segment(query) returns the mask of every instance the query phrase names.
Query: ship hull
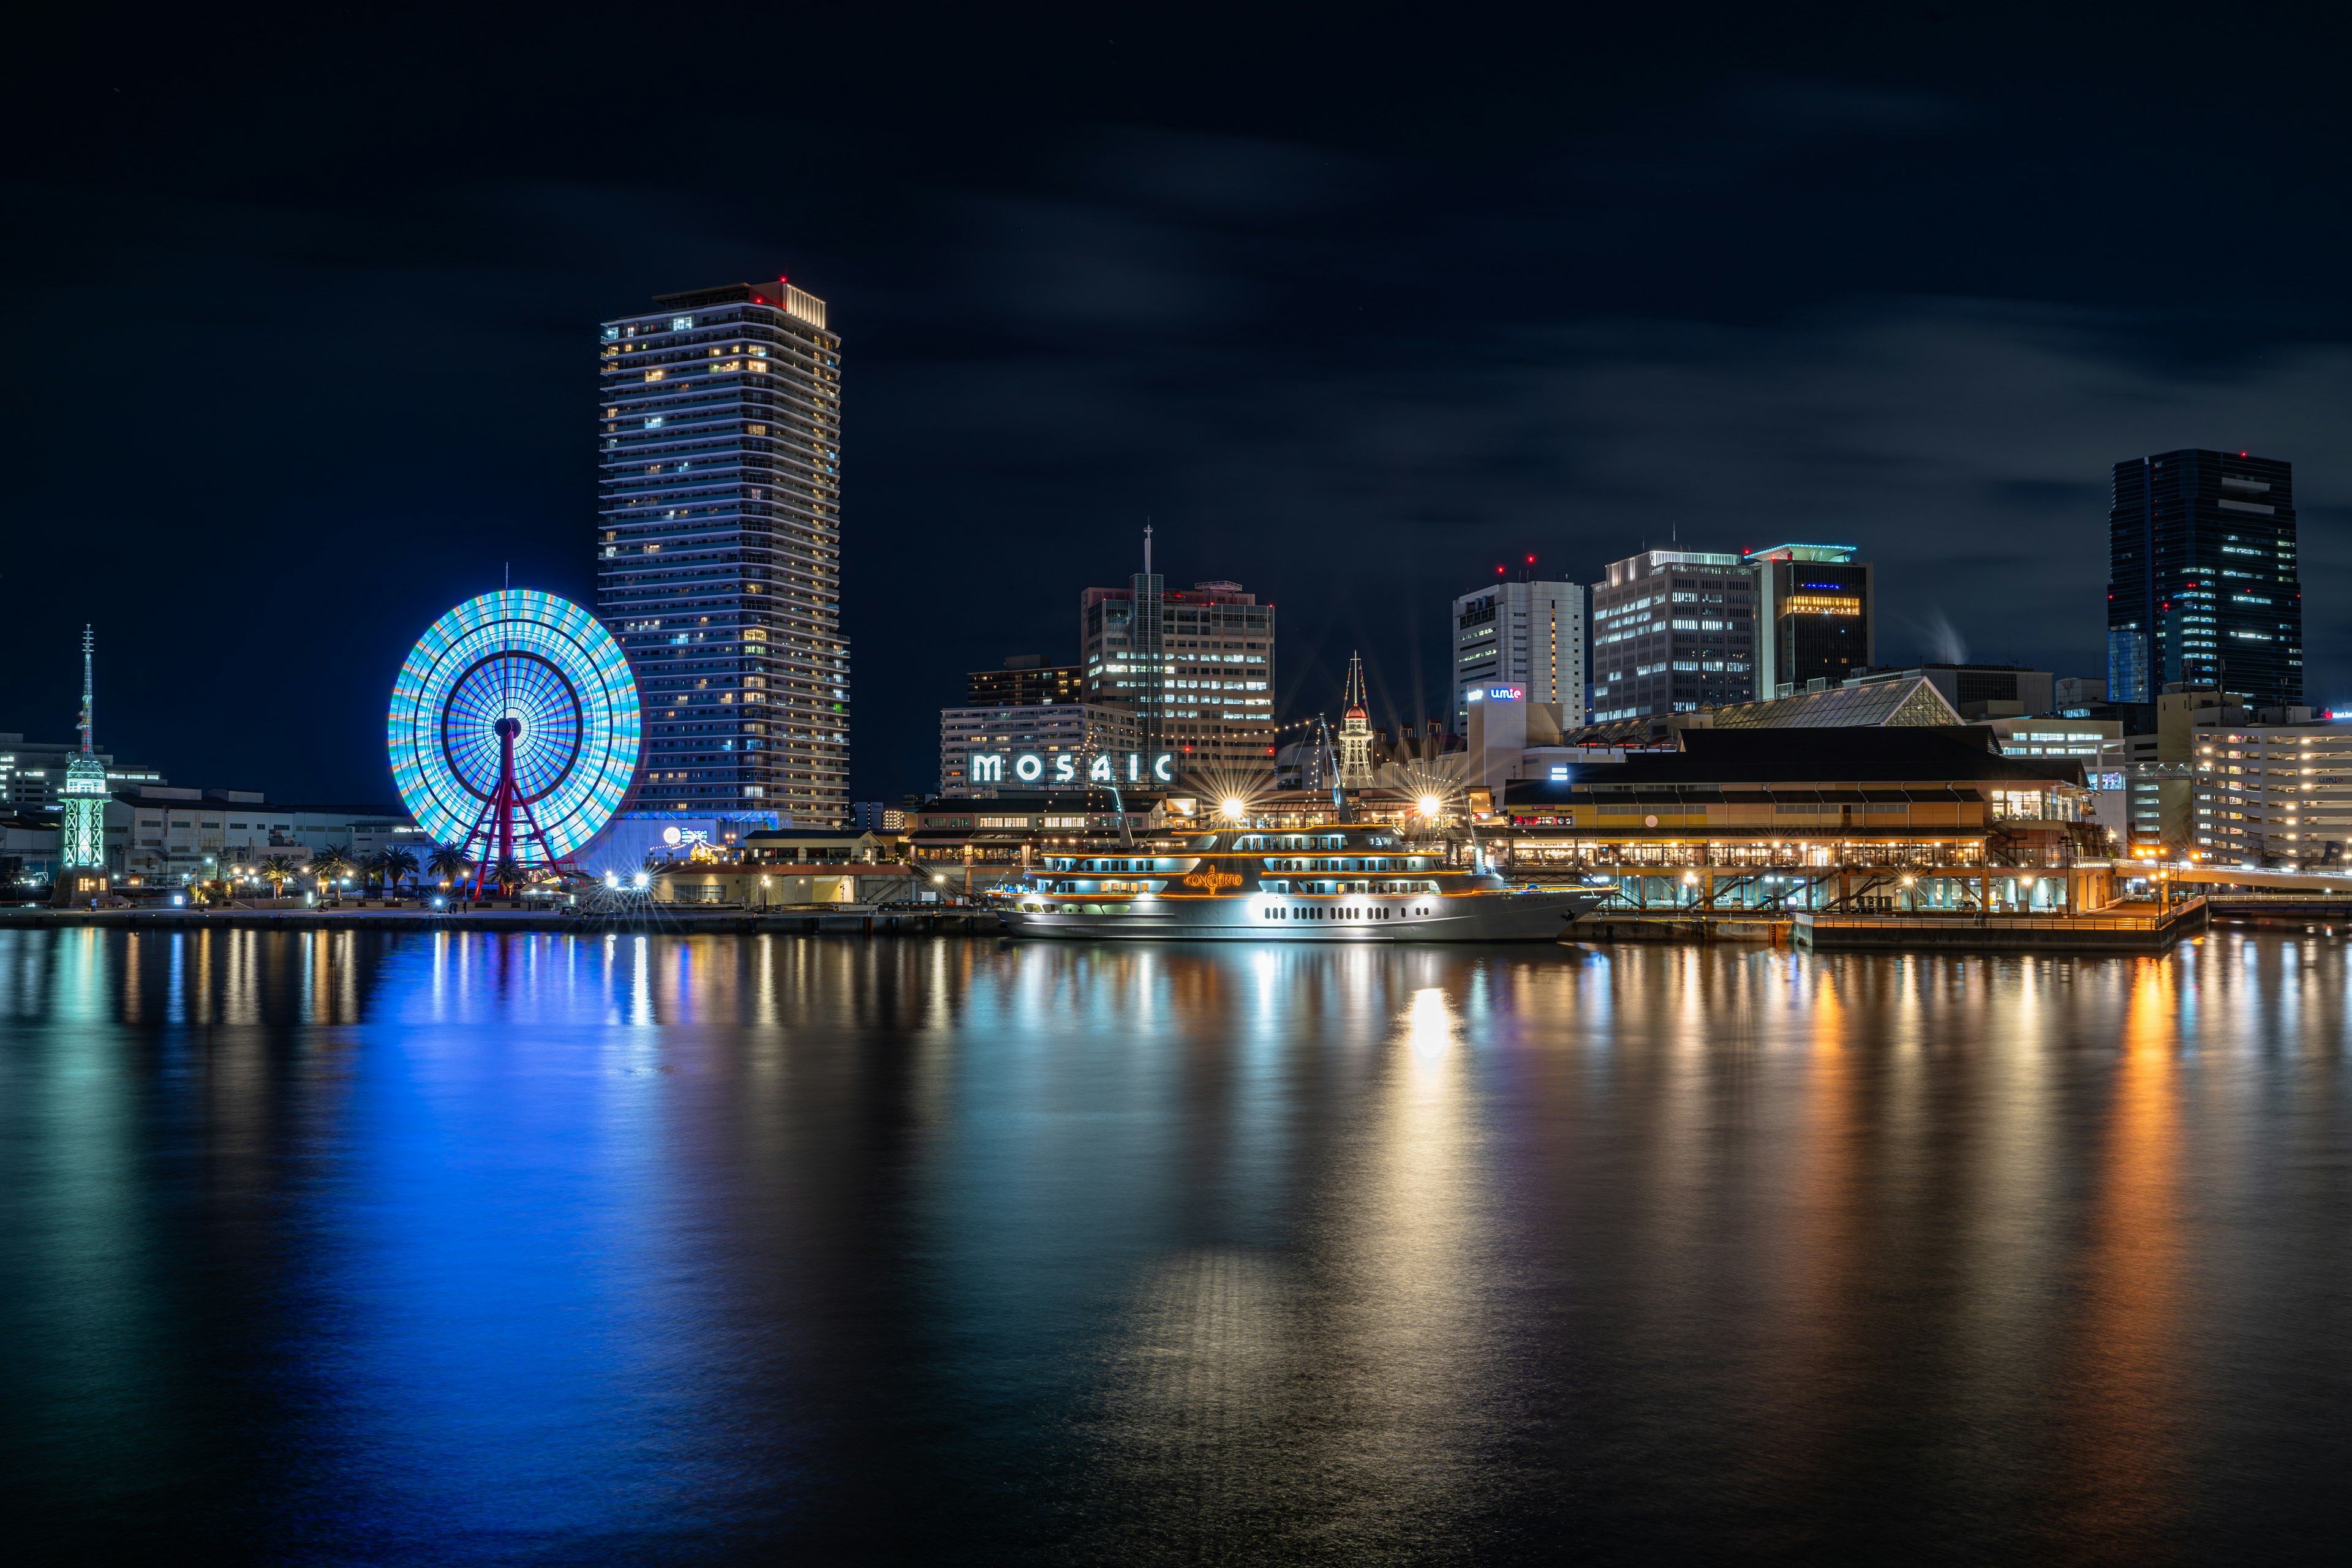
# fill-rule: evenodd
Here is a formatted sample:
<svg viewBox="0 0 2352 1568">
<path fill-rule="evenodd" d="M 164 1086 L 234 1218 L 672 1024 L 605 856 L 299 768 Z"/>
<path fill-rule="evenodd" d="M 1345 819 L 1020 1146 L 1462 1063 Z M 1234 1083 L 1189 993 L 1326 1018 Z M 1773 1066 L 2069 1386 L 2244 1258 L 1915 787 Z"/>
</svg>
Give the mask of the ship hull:
<svg viewBox="0 0 2352 1568">
<path fill-rule="evenodd" d="M 1296 942 L 1556 942 L 1567 933 L 1567 923 L 1601 903 L 1600 895 L 1565 892 L 1494 892 L 1439 898 L 1352 896 L 1315 900 L 1262 897 L 1141 900 L 1128 908 L 1099 911 L 1006 907 L 999 911 L 1007 930 L 1016 936 L 1087 941 L 1235 941 Z"/>
</svg>

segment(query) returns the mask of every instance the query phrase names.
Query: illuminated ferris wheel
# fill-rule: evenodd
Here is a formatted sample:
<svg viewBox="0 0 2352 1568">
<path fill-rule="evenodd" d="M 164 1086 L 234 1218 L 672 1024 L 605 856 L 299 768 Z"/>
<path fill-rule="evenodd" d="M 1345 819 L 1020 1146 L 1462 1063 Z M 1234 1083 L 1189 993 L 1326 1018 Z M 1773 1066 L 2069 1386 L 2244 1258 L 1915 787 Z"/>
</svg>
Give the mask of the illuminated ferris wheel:
<svg viewBox="0 0 2352 1568">
<path fill-rule="evenodd" d="M 509 589 L 479 596 L 451 610 L 425 631 L 404 665 L 394 684 L 388 717 L 388 746 L 395 785 L 418 823 L 437 844 L 455 845 L 483 864 L 557 865 L 592 839 L 620 808 L 638 761 L 642 727 L 638 692 L 620 647 L 591 614 L 571 601 L 536 591 Z"/>
</svg>

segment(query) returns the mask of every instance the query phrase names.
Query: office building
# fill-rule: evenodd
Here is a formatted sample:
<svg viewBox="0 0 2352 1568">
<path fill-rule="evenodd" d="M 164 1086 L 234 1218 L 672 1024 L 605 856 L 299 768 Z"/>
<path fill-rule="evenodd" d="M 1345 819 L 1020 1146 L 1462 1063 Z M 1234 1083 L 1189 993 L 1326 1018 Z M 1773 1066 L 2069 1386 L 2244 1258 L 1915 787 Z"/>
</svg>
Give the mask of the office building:
<svg viewBox="0 0 2352 1568">
<path fill-rule="evenodd" d="M 2158 694 L 2152 732 L 2127 732 L 2107 743 L 2095 767 L 2102 788 L 2119 792 L 2130 853 L 2168 858 L 2193 857 L 2210 863 L 2259 867 L 2341 866 L 2352 839 L 2352 724 L 2297 705 L 2254 711 L 2215 688 L 2178 688 Z"/>
<path fill-rule="evenodd" d="M 2346 846 L 2352 843 L 2352 722 L 2308 717 L 2294 722 L 2246 722 L 2243 710 L 2208 710 L 2222 721 L 2199 727 L 2192 766 L 2194 835 L 2199 855 L 2206 861 L 2255 867 L 2336 868 L 2346 863 Z"/>
<path fill-rule="evenodd" d="M 1127 588 L 1086 588 L 1080 605 L 1081 655 L 1087 701 L 1122 706 L 1137 715 L 1137 750 L 1175 752 L 1184 772 L 1228 776 L 1273 772 L 1276 748 L 1272 692 L 1275 676 L 1276 608 L 1231 581 L 1208 581 L 1183 591 L 1165 592 L 1160 575 L 1150 573 L 1148 540 L 1145 572 L 1135 575 Z"/>
<path fill-rule="evenodd" d="M 1608 565 L 1606 581 L 1593 584 L 1591 608 L 1592 631 L 1591 720 L 1596 722 L 1696 710 L 1756 699 L 1757 568 L 1736 554 L 1664 550 L 1651 551 Z"/>
<path fill-rule="evenodd" d="M 0 804 L 37 811 L 56 807 L 74 759 L 81 754 L 79 742 L 28 742 L 21 732 L 0 732 Z M 110 752 L 94 752 L 90 754 L 105 772 L 107 789 L 113 790 L 167 783 L 157 769 L 119 763 Z"/>
<path fill-rule="evenodd" d="M 1467 732 L 1469 693 L 1498 683 L 1525 687 L 1528 701 L 1561 707 L 1570 726 L 1581 726 L 1586 718 L 1586 590 L 1581 584 L 1528 580 L 1499 583 L 1454 599 L 1450 629 L 1454 665 L 1452 689 L 1456 729 Z"/>
<path fill-rule="evenodd" d="M 1024 706 L 1081 701 L 1086 698 L 1086 684 L 1082 666 L 1045 666 L 1038 655 L 1018 655 L 1006 658 L 1001 669 L 969 672 L 967 678 L 967 707 Z"/>
<path fill-rule="evenodd" d="M 2055 711 L 2063 713 L 2084 711 L 2108 704 L 2107 687 L 2104 678 L 2064 677 L 2054 679 L 2053 700 Z"/>
<path fill-rule="evenodd" d="M 1857 546 L 1839 544 L 1786 543 L 1746 553 L 1744 561 L 1758 570 L 1757 693 L 1760 699 L 1788 695 L 1819 680 L 1832 685 L 1875 663 L 1873 566 L 1854 560 Z"/>
<path fill-rule="evenodd" d="M 602 513 L 598 533 L 599 612 L 630 659 L 644 701 L 644 752 L 635 805 L 654 812 L 763 811 L 781 826 L 838 826 L 847 812 L 850 650 L 840 626 L 840 338 L 827 330 L 825 302 L 781 280 L 656 296 L 656 311 L 604 322 L 601 352 Z"/>
<path fill-rule="evenodd" d="M 2107 604 L 2109 700 L 2117 702 L 2148 702 L 2171 685 L 2215 689 L 2254 709 L 2296 706 L 2305 701 L 2297 532 L 2290 463 L 2201 449 L 2184 449 L 2116 464 L 2114 468 Z"/>
<path fill-rule="evenodd" d="M 204 879 L 279 858 L 303 867 L 319 850 L 336 849 L 362 864 L 386 848 L 404 848 L 418 861 L 420 873 L 434 845 L 404 807 L 321 805 L 268 805 L 260 792 L 150 785 L 116 790 L 99 797 L 103 846 L 96 861 L 80 860 L 110 879 L 172 883 Z M 60 814 L 29 849 L 15 848 L 30 880 L 75 868 L 66 838 L 66 814 Z"/>
<path fill-rule="evenodd" d="M 1144 752 L 1139 719 L 1132 709 L 1118 703 L 1056 703 L 1047 704 L 950 708 L 940 710 L 940 795 L 992 797 L 1000 786 L 1020 786 L 1022 780 L 1001 776 L 1004 757 L 1033 752 L 1045 763 L 1039 780 L 1027 781 L 1030 788 L 1051 782 L 1059 756 L 1069 755 L 1082 760 L 1072 769 L 1076 778 L 1086 776 L 1084 760 L 1106 754 L 1117 758 Z M 976 752 L 995 759 L 996 775 L 976 777 L 971 757 Z"/>
</svg>

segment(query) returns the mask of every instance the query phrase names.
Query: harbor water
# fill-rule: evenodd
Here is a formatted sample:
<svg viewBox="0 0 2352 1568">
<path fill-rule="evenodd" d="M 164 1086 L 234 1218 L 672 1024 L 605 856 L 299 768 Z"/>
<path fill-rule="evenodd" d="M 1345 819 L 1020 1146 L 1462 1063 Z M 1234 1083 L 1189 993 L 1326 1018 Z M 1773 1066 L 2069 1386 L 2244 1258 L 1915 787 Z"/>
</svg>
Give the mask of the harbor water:
<svg viewBox="0 0 2352 1568">
<path fill-rule="evenodd" d="M 1750 946 L 1115 946 L 962 939 L 0 929 L 0 1321 L 12 1553 L 17 1560 L 411 1563 L 838 1562 L 1202 1563 L 1819 1561 L 2158 1563 L 2332 1560 L 2352 1524 L 2352 1080 L 2344 942 L 2327 933 L 2215 931 L 2158 957 L 1815 954 Z"/>
</svg>

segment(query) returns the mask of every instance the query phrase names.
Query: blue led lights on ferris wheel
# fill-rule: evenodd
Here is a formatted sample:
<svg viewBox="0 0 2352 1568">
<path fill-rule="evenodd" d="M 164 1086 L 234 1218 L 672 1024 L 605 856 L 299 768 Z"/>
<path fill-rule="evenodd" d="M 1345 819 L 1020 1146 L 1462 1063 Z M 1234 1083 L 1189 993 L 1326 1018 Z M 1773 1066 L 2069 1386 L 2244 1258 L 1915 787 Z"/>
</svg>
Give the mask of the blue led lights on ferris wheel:
<svg viewBox="0 0 2352 1568">
<path fill-rule="evenodd" d="M 388 743 L 395 786 L 419 824 L 437 843 L 480 847 L 480 858 L 535 864 L 562 860 L 593 839 L 621 805 L 638 762 L 643 724 L 638 692 L 620 647 L 589 612 L 570 601 L 538 591 L 509 589 L 479 596 L 454 608 L 426 630 L 403 666 L 394 685 L 388 717 Z"/>
</svg>

